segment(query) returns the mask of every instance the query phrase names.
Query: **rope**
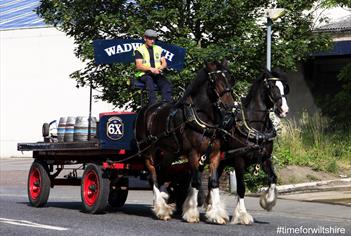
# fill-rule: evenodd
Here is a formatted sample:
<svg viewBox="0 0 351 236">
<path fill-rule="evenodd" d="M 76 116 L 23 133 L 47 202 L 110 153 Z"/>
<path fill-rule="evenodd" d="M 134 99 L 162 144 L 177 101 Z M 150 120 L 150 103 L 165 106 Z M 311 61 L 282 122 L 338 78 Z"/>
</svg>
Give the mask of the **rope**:
<svg viewBox="0 0 351 236">
<path fill-rule="evenodd" d="M 137 156 L 140 156 L 141 152 L 142 153 L 151 147 L 153 145 L 150 145 L 145 148 L 141 150 L 140 150 L 135 154 L 129 157 L 125 158 L 121 160 L 115 161 L 113 162 L 119 163 L 127 161 Z"/>
</svg>

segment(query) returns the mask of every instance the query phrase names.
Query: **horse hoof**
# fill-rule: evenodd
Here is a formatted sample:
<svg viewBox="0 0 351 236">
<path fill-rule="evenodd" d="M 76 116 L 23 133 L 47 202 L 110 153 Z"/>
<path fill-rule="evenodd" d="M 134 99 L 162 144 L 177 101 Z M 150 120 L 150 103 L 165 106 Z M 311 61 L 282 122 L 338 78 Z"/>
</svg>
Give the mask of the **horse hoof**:
<svg viewBox="0 0 351 236">
<path fill-rule="evenodd" d="M 199 212 L 195 210 L 192 210 L 188 212 L 183 215 L 183 218 L 186 222 L 191 223 L 199 223 L 200 219 L 199 218 Z"/>
<path fill-rule="evenodd" d="M 209 220 L 210 223 L 219 224 L 219 225 L 223 225 L 227 223 L 227 220 L 223 218 L 219 218 L 215 219 Z"/>
<path fill-rule="evenodd" d="M 277 201 L 276 194 L 273 200 L 269 202 L 267 199 L 268 198 L 268 194 L 269 193 L 265 192 L 261 194 L 259 204 L 260 202 L 260 206 L 267 211 L 271 211 L 272 209 L 276 204 L 276 199 Z"/>
<path fill-rule="evenodd" d="M 153 210 L 155 214 L 158 219 L 164 220 L 166 221 L 171 219 L 171 214 L 172 216 L 174 209 L 175 211 L 175 204 L 169 204 L 163 203 L 165 204 L 158 204 L 154 206 Z"/>
<path fill-rule="evenodd" d="M 194 218 L 187 219 L 186 221 L 189 223 L 199 223 L 199 221 L 200 221 L 198 217 L 194 217 Z"/>
<path fill-rule="evenodd" d="M 250 225 L 254 223 L 253 217 L 250 214 L 246 213 L 242 213 L 238 216 L 233 217 L 232 221 L 230 222 L 233 224 L 235 224 Z"/>
<path fill-rule="evenodd" d="M 171 217 L 169 216 L 162 216 L 158 219 L 166 221 L 171 220 Z"/>
<path fill-rule="evenodd" d="M 217 211 L 213 211 L 213 209 L 206 212 L 207 221 L 210 223 L 218 224 L 222 225 L 227 223 L 229 220 L 229 218 L 224 209 L 218 209 Z"/>
</svg>

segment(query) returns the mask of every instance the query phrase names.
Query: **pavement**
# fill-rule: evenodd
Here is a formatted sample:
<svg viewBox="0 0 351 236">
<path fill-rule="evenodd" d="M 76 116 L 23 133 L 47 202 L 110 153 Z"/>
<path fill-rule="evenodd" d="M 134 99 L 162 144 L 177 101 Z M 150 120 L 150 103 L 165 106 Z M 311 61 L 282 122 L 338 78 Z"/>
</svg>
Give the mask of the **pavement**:
<svg viewBox="0 0 351 236">
<path fill-rule="evenodd" d="M 325 233 L 325 229 L 333 231 L 327 235 L 351 235 L 351 216 L 350 205 L 336 204 L 329 204 L 307 201 L 313 199 L 320 199 L 325 195 L 325 199 L 334 199 L 336 195 L 345 196 L 350 193 L 349 182 L 342 182 L 346 189 L 336 182 L 317 186 L 325 189 L 316 191 L 295 191 L 290 185 L 290 192 L 283 193 L 281 188 L 280 198 L 273 210 L 269 212 L 263 210 L 259 205 L 259 199 L 255 197 L 245 197 L 245 204 L 248 211 L 254 218 L 254 224 L 250 226 L 228 224 L 224 226 L 210 224 L 205 221 L 204 209 L 200 209 L 201 222 L 197 224 L 190 224 L 183 222 L 180 216 L 175 215 L 171 220 L 166 222 L 155 219 L 151 210 L 152 198 L 152 191 L 130 191 L 125 206 L 119 209 L 108 209 L 105 214 L 92 215 L 81 212 L 80 188 L 76 186 L 56 186 L 50 190 L 50 195 L 48 203 L 44 208 L 35 208 L 28 205 L 26 186 L 28 171 L 33 159 L 16 159 L 0 160 L 0 235 L 78 235 L 139 235 L 229 235 L 270 235 L 291 234 L 292 230 L 301 232 L 293 234 L 306 234 L 312 230 L 318 230 L 317 236 Z M 231 218 L 234 208 L 234 197 L 228 193 L 222 191 L 221 198 L 226 206 L 226 210 Z M 318 197 L 308 195 L 316 193 Z M 337 230 L 344 230 L 340 234 Z M 330 186 L 335 187 L 332 191 Z"/>
<path fill-rule="evenodd" d="M 347 206 L 351 206 L 351 178 L 340 178 L 340 179 L 312 182 L 284 185 L 277 186 L 278 193 L 280 199 L 286 199 L 300 201 L 325 203 L 343 205 Z M 266 190 L 266 188 L 262 188 L 259 192 Z"/>
<path fill-rule="evenodd" d="M 330 180 L 302 183 L 285 185 L 278 185 L 277 188 L 279 196 L 278 198 L 283 199 L 299 201 L 324 203 L 342 205 L 347 206 L 351 206 L 351 178 L 342 178 Z M 32 158 L 7 158 L 5 159 L 0 159 L 0 177 L 5 174 L 4 170 L 6 169 L 6 175 L 10 175 L 17 176 L 17 180 L 25 185 L 27 180 L 27 175 L 20 175 L 19 172 L 27 172 L 33 160 Z M 258 193 L 248 194 L 246 195 L 255 197 L 259 196 L 262 191 L 266 190 L 266 187 L 260 189 Z M 11 177 L 9 178 L 2 178 L 3 184 L 12 179 Z"/>
</svg>

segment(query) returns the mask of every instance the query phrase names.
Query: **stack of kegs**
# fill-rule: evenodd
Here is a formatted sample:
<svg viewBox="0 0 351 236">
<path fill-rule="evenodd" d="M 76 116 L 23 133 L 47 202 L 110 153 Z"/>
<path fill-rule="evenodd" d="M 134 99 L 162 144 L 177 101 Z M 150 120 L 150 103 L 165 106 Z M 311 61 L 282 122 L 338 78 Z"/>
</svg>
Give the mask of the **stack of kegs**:
<svg viewBox="0 0 351 236">
<path fill-rule="evenodd" d="M 57 137 L 59 142 L 63 142 L 86 141 L 90 140 L 96 137 L 96 127 L 97 121 L 96 117 L 91 117 L 90 128 L 90 137 L 88 137 L 89 133 L 89 117 L 81 116 L 76 117 L 70 116 L 66 117 L 61 117 L 59 121 L 57 132 Z"/>
</svg>

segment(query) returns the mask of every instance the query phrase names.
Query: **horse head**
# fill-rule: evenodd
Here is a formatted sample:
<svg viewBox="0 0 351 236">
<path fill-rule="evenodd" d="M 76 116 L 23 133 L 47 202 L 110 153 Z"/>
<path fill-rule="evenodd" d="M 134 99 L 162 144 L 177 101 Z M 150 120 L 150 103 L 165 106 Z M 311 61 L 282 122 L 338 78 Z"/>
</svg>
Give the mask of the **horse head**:
<svg viewBox="0 0 351 236">
<path fill-rule="evenodd" d="M 227 111 L 233 107 L 234 101 L 232 94 L 232 88 L 235 82 L 234 78 L 230 72 L 228 65 L 228 62 L 225 60 L 221 62 L 215 61 L 206 63 L 205 71 L 207 72 L 209 85 L 208 88 L 208 95 L 211 101 L 216 104 L 219 109 Z"/>
<path fill-rule="evenodd" d="M 264 77 L 263 81 L 266 88 L 266 95 L 269 101 L 269 102 L 274 109 L 275 114 L 281 118 L 285 118 L 288 113 L 289 109 L 287 102 L 286 96 L 289 92 L 289 88 L 288 84 L 286 80 L 282 79 L 280 74 L 276 72 L 271 72 L 267 71 L 264 73 Z"/>
</svg>

